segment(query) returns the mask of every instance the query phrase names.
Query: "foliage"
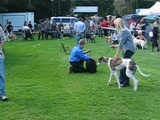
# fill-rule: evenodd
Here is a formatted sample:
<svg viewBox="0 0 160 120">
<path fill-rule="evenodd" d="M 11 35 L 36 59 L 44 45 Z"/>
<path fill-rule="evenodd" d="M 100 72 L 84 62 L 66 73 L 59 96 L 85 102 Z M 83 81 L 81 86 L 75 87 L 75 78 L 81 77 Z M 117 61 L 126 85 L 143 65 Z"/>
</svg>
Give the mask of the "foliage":
<svg viewBox="0 0 160 120">
<path fill-rule="evenodd" d="M 98 6 L 98 15 L 101 16 L 105 16 L 110 14 L 114 15 L 119 14 L 123 15 L 124 14 L 130 13 L 134 13 L 136 8 L 148 8 L 152 6 L 156 1 L 154 0 L 132 0 L 126 4 L 125 0 L 115 0 L 115 3 L 114 0 L 54 0 L 52 3 L 51 0 L 9 0 L 0 0 L 0 11 L 3 12 L 7 12 L 5 11 L 12 12 L 22 12 L 31 11 L 35 13 L 35 22 L 39 21 L 38 20 L 44 18 L 42 19 L 52 16 L 60 16 L 73 15 L 72 13 L 73 9 L 77 6 Z M 94 14 L 82 13 L 84 14 L 80 14 L 81 16 L 92 15 Z M 130 9 L 129 6 L 132 6 Z"/>
<path fill-rule="evenodd" d="M 121 0 L 115 0 L 114 4 L 116 9 L 119 13 L 120 14 L 122 15 L 127 14 L 134 14 L 135 13 L 135 9 L 142 8 L 149 8 L 157 1 L 155 0 L 130 0 L 132 1 L 124 0 L 119 1 Z"/>
<path fill-rule="evenodd" d="M 67 70 L 69 65 L 68 58 L 69 56 L 64 54 L 64 51 L 60 52 L 61 42 L 62 42 L 71 49 L 76 43 L 75 37 L 74 39 L 65 38 L 65 40 L 37 40 L 35 35 L 35 41 L 21 41 L 19 36 L 19 40 L 14 42 L 6 42 L 4 47 L 5 51 L 6 84 L 6 91 L 10 100 L 7 102 L 0 101 L 0 106 L 1 110 L 0 115 L 0 119 L 5 120 L 107 120 L 135 120 L 135 118 L 138 120 L 160 120 L 159 111 L 160 106 L 159 93 L 160 86 L 159 75 L 160 77 L 159 68 L 159 62 L 160 56 L 158 52 L 151 52 L 151 46 L 148 41 L 148 49 L 143 51 L 138 49 L 132 57 L 141 68 L 142 71 L 147 74 L 151 74 L 151 76 L 147 78 L 140 75 L 137 70 L 136 77 L 139 79 L 138 92 L 132 91 L 133 83 L 131 80 L 131 86 L 119 90 L 114 77 L 113 78 L 110 85 L 108 87 L 106 84 L 109 77 L 109 72 L 108 67 L 104 63 L 98 66 L 98 72 L 94 74 L 85 73 L 83 74 L 69 74 Z M 106 54 L 109 49 L 109 44 L 105 44 L 104 38 L 96 37 L 97 43 L 86 43 L 84 50 L 90 48 L 92 52 L 91 55 L 95 60 L 102 56 L 106 56 L 113 57 L 116 51 L 111 48 L 107 56 Z"/>
<path fill-rule="evenodd" d="M 7 10 L 6 5 L 8 4 L 8 0 L 0 0 L 0 12 L 6 12 Z"/>
</svg>

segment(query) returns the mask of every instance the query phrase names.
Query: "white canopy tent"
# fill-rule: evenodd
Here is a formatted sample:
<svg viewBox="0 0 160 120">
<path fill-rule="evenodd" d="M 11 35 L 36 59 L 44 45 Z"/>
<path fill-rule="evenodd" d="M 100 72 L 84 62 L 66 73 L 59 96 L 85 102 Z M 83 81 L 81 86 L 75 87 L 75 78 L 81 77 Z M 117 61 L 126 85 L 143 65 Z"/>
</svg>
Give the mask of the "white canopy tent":
<svg viewBox="0 0 160 120">
<path fill-rule="evenodd" d="M 160 2 L 156 2 L 151 8 L 144 10 L 143 10 L 138 13 L 138 15 L 144 16 L 151 15 L 160 15 Z"/>
</svg>

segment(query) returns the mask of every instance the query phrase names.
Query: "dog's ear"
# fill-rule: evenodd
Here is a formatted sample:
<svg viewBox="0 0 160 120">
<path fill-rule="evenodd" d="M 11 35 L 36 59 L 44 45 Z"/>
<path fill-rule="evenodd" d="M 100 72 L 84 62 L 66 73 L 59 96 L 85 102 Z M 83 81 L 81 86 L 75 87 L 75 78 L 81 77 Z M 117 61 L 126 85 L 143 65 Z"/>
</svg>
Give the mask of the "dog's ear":
<svg viewBox="0 0 160 120">
<path fill-rule="evenodd" d="M 101 62 L 102 61 L 104 57 L 102 57 L 104 56 L 100 57 L 98 61 Z"/>
<path fill-rule="evenodd" d="M 103 57 L 103 62 L 106 62 L 106 64 L 109 60 L 109 58 Z"/>
<path fill-rule="evenodd" d="M 101 59 L 102 61 L 104 57 L 102 55 Z"/>
</svg>

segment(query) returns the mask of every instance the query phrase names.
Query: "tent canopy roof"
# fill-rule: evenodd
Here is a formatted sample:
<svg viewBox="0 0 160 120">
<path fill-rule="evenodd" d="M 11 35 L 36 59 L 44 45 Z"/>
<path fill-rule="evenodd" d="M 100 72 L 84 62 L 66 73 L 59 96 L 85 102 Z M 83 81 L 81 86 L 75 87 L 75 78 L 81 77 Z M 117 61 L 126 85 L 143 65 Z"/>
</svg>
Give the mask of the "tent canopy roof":
<svg viewBox="0 0 160 120">
<path fill-rule="evenodd" d="M 145 16 L 148 15 L 152 15 L 152 14 L 156 15 L 160 15 L 160 2 L 156 2 L 153 6 L 148 9 L 144 10 L 142 10 L 142 11 L 137 14 L 139 15 Z"/>
</svg>

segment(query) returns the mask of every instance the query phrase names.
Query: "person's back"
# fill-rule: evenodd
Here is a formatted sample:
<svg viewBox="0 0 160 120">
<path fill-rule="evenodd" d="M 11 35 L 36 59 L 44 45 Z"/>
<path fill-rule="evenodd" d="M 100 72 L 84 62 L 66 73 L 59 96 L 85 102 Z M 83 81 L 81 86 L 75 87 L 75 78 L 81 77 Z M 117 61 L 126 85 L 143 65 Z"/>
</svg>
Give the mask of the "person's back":
<svg viewBox="0 0 160 120">
<path fill-rule="evenodd" d="M 31 29 L 27 26 L 22 26 L 22 31 L 27 31 Z"/>
<path fill-rule="evenodd" d="M 74 28 L 76 31 L 77 32 L 84 32 L 85 28 L 86 30 L 85 24 L 81 21 L 79 21 L 75 23 Z"/>
<path fill-rule="evenodd" d="M 79 43 L 80 39 L 83 39 L 84 37 L 84 33 L 86 29 L 86 26 L 84 22 L 82 22 L 83 20 L 81 17 L 78 22 L 75 23 L 74 28 L 76 32 L 76 36 L 77 44 Z"/>
</svg>

